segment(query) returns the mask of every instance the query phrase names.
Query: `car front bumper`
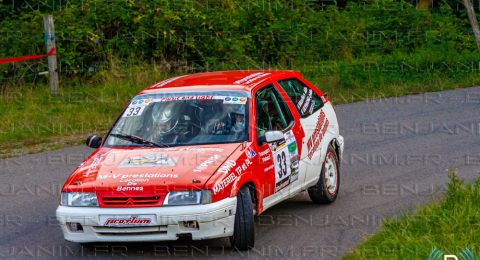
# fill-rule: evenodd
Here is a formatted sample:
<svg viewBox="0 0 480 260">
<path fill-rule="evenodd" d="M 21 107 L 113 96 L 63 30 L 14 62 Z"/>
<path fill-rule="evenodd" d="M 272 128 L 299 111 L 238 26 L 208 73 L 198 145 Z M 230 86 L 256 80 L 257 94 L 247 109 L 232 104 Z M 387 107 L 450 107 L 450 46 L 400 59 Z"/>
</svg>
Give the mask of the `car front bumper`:
<svg viewBox="0 0 480 260">
<path fill-rule="evenodd" d="M 236 205 L 236 198 L 228 198 L 217 202 L 203 205 L 181 206 L 148 207 L 140 208 L 110 208 L 88 207 L 74 207 L 58 206 L 56 213 L 57 219 L 60 223 L 65 239 L 74 242 L 123 242 L 146 241 L 159 241 L 176 240 L 182 236 L 186 236 L 190 237 L 194 240 L 208 239 L 222 237 L 227 237 L 233 235 Z M 156 223 L 151 225 L 139 226 L 129 226 L 115 227 L 105 226 L 100 221 L 100 215 L 123 216 L 128 216 L 155 215 Z M 67 223 L 79 223 L 83 229 L 81 232 L 72 230 Z M 193 222 L 197 223 L 194 226 L 185 224 Z"/>
</svg>

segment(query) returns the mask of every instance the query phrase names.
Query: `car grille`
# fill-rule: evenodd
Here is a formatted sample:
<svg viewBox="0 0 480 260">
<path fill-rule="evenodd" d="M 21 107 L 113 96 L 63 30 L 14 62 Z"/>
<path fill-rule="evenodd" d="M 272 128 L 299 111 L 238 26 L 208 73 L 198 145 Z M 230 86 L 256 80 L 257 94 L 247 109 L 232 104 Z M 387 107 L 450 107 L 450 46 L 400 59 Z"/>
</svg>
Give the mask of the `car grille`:
<svg viewBox="0 0 480 260">
<path fill-rule="evenodd" d="M 157 205 L 160 201 L 160 196 L 150 196 L 146 197 L 102 197 L 103 205 L 106 206 L 112 207 L 119 206 L 152 206 Z"/>
<path fill-rule="evenodd" d="M 111 236 L 115 235 L 116 236 L 122 236 L 145 235 L 166 235 L 167 233 L 167 227 L 168 226 L 164 225 L 163 226 L 159 226 L 137 227 L 110 227 L 96 226 L 92 227 L 95 232 L 99 235 Z"/>
</svg>

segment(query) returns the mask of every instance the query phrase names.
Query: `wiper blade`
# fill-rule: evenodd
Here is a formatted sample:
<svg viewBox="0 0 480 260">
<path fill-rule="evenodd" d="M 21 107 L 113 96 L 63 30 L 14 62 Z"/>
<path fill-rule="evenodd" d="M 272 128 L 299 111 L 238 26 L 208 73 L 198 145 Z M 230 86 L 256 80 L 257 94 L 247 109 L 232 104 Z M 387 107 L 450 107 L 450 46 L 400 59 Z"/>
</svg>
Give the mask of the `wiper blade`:
<svg viewBox="0 0 480 260">
<path fill-rule="evenodd" d="M 137 144 L 148 145 L 162 148 L 170 146 L 163 144 L 159 144 L 134 135 L 129 135 L 117 133 L 112 133 L 111 136 L 123 139 Z"/>
</svg>

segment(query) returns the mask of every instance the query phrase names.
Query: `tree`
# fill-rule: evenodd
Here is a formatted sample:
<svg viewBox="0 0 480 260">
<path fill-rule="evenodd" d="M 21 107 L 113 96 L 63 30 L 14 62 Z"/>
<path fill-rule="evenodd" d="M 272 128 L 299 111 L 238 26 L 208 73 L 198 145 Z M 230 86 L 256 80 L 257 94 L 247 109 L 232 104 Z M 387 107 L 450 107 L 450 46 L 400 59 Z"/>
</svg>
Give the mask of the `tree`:
<svg viewBox="0 0 480 260">
<path fill-rule="evenodd" d="M 474 34 L 477 46 L 480 50 L 480 31 L 478 23 L 476 16 L 471 0 L 463 0 L 471 26 Z"/>
</svg>

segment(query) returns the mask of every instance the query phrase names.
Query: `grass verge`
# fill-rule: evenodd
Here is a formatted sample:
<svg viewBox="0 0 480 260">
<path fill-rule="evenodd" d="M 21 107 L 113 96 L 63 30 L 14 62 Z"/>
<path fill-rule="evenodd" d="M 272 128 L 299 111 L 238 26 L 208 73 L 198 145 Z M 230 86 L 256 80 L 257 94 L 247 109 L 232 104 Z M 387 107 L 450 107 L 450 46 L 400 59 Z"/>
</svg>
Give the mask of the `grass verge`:
<svg viewBox="0 0 480 260">
<path fill-rule="evenodd" d="M 152 66 L 148 64 L 119 68 L 113 64 L 110 70 L 101 72 L 87 80 L 62 79 L 60 96 L 54 97 L 49 96 L 47 83 L 33 85 L 21 84 L 0 85 L 0 158 L 60 148 L 69 145 L 82 143 L 88 134 L 102 134 L 109 129 L 117 116 L 137 92 L 148 86 L 174 75 L 192 73 L 192 71 L 165 72 L 165 68 Z M 337 104 L 389 97 L 467 87 L 480 83 L 480 69 L 473 68 L 474 61 L 480 59 L 480 54 L 458 53 L 443 57 L 424 51 L 406 55 L 394 55 L 382 57 L 372 57 L 350 61 L 329 61 L 313 64 L 293 64 L 287 68 L 301 71 L 303 76 L 329 95 L 330 99 Z M 280 66 L 271 69 L 286 69 Z"/>
<path fill-rule="evenodd" d="M 464 184 L 462 179 L 458 178 L 454 173 L 449 173 L 450 181 L 444 198 L 439 202 L 434 202 L 417 210 L 413 213 L 396 219 L 390 218 L 385 221 L 380 231 L 366 240 L 350 253 L 343 259 L 443 259 L 443 255 L 448 254 L 458 255 L 458 259 L 472 259 L 467 257 L 467 248 L 476 258 L 480 257 L 480 178 L 472 183 Z M 428 258 L 432 251 L 439 257 Z"/>
<path fill-rule="evenodd" d="M 83 143 L 88 134 L 104 134 L 111 126 L 116 118 L 132 97 L 146 87 L 170 76 L 161 69 L 157 68 L 146 69 L 136 68 L 124 73 L 112 71 L 102 73 L 87 81 L 80 82 L 68 81 L 62 82 L 59 95 L 55 97 L 50 96 L 47 84 L 10 86 L 4 87 L 0 97 L 0 158 L 4 158 L 23 154 L 63 148 L 67 145 L 74 145 Z"/>
</svg>

